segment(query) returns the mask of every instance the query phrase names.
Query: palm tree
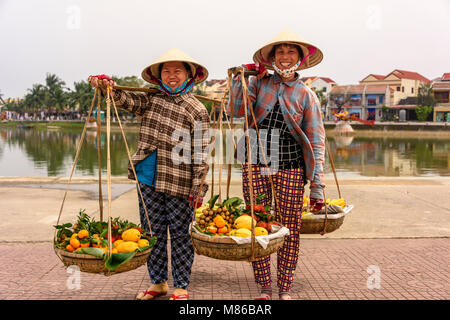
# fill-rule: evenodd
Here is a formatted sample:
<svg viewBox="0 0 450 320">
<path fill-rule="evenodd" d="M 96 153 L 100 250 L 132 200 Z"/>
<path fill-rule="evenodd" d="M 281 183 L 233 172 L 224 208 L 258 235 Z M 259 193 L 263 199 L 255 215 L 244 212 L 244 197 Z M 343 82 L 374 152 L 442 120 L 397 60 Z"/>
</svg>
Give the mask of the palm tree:
<svg viewBox="0 0 450 320">
<path fill-rule="evenodd" d="M 67 92 L 63 91 L 67 89 L 65 86 L 65 82 L 55 75 L 53 74 L 47 73 L 45 82 L 46 82 L 47 95 L 46 96 L 46 105 L 54 107 L 60 112 L 67 104 L 68 99 Z"/>
<path fill-rule="evenodd" d="M 74 82 L 74 91 L 70 92 L 68 96 L 68 100 L 71 105 L 77 105 L 78 103 L 81 112 L 86 112 L 88 109 L 93 96 L 93 89 L 90 84 L 86 81 L 82 81 L 78 82 Z"/>
<path fill-rule="evenodd" d="M 34 84 L 32 88 L 33 89 L 28 89 L 28 93 L 25 97 L 25 106 L 26 104 L 29 108 L 30 106 L 33 111 L 35 111 L 39 110 L 42 105 L 44 104 L 46 96 L 46 87 L 41 84 Z"/>
</svg>

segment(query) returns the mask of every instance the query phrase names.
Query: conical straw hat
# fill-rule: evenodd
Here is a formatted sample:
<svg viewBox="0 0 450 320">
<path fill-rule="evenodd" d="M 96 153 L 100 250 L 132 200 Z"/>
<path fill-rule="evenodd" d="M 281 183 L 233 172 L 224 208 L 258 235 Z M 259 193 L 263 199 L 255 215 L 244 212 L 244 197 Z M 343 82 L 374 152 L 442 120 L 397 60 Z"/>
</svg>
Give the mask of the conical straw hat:
<svg viewBox="0 0 450 320">
<path fill-rule="evenodd" d="M 195 84 L 198 84 L 206 80 L 208 76 L 208 72 L 206 68 L 201 65 L 178 48 L 171 48 L 149 66 L 145 68 L 142 72 L 142 78 L 147 81 L 151 83 L 155 83 L 155 78 L 160 79 L 159 68 L 160 65 L 166 62 L 174 61 L 178 61 L 187 63 L 191 68 L 191 72 L 194 78 Z"/>
<path fill-rule="evenodd" d="M 261 63 L 267 68 L 273 70 L 271 63 L 268 58 L 270 52 L 275 45 L 283 43 L 295 44 L 300 46 L 303 52 L 303 57 L 306 57 L 305 61 L 299 66 L 297 70 L 306 69 L 316 65 L 322 61 L 323 57 L 321 50 L 316 47 L 316 46 L 305 40 L 294 32 L 289 30 L 285 30 L 279 34 L 264 46 L 261 49 L 257 50 L 253 56 L 253 60 L 257 63 Z"/>
</svg>

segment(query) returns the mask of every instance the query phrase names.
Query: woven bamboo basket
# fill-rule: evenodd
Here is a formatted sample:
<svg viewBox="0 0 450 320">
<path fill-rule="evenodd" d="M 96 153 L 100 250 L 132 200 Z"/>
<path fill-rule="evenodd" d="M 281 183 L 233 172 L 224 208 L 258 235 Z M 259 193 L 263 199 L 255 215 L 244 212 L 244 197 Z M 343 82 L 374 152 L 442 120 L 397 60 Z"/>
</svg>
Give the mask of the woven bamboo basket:
<svg viewBox="0 0 450 320">
<path fill-rule="evenodd" d="M 251 243 L 243 244 L 237 244 L 232 238 L 226 237 L 215 237 L 200 233 L 192 232 L 192 241 L 197 254 L 221 260 L 242 261 L 252 261 L 252 247 Z M 284 242 L 284 237 L 271 239 L 266 249 L 264 249 L 256 240 L 254 244 L 254 258 L 259 258 L 267 256 L 281 248 Z"/>
<path fill-rule="evenodd" d="M 300 232 L 302 234 L 320 234 L 324 232 L 325 218 L 319 219 L 306 219 L 301 221 L 301 225 Z M 334 231 L 338 229 L 343 223 L 345 216 L 343 216 L 336 219 L 332 219 L 328 218 L 326 224 L 325 233 L 329 233 Z"/>
<path fill-rule="evenodd" d="M 82 272 L 99 274 L 103 274 L 107 276 L 115 274 L 132 270 L 138 268 L 146 263 L 151 251 L 151 248 L 145 251 L 141 252 L 137 252 L 135 256 L 129 261 L 123 264 L 118 267 L 113 271 L 108 270 L 105 266 L 105 261 L 101 258 L 96 257 L 91 255 L 73 253 L 55 248 L 55 252 L 61 259 L 64 265 L 67 267 L 74 265 L 78 266 Z"/>
</svg>

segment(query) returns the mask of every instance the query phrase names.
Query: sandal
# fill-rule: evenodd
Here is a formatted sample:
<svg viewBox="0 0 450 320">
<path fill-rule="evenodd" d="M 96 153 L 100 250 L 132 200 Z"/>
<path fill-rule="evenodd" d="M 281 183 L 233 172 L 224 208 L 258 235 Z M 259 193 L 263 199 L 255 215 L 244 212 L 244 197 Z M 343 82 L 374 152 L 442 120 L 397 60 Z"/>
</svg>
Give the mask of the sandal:
<svg viewBox="0 0 450 320">
<path fill-rule="evenodd" d="M 262 294 L 258 297 L 253 300 L 272 300 L 271 295 L 270 295 L 266 293 L 260 293 Z"/>
<path fill-rule="evenodd" d="M 166 288 L 162 288 L 164 289 L 160 291 L 152 290 L 146 290 L 140 293 L 136 298 L 136 300 L 152 300 L 157 297 L 159 296 L 163 296 L 167 294 L 168 290 L 163 290 Z M 148 295 L 152 296 L 149 298 L 144 298 Z"/>
<path fill-rule="evenodd" d="M 187 290 L 180 288 L 176 288 L 171 296 L 172 297 L 168 300 L 188 300 L 189 296 Z"/>
<path fill-rule="evenodd" d="M 279 295 L 279 299 L 282 300 L 292 300 L 292 299 L 289 293 L 285 292 L 286 293 L 280 293 Z"/>
</svg>

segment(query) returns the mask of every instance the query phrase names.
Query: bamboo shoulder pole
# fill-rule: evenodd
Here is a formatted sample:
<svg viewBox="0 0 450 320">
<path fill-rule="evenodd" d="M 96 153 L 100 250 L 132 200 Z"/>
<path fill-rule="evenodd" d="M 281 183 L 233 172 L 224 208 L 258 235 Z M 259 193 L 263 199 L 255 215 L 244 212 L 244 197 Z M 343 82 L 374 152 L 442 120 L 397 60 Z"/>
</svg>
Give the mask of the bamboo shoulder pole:
<svg viewBox="0 0 450 320">
<path fill-rule="evenodd" d="M 135 87 L 121 86 L 115 85 L 117 86 L 113 86 L 113 89 L 128 91 L 134 91 L 152 93 L 156 93 L 160 92 L 158 89 L 154 88 L 145 88 Z M 195 94 L 194 93 L 194 97 L 195 97 L 199 100 L 211 102 L 218 104 L 222 103 L 220 102 L 222 101 L 218 100 L 199 95 Z"/>
</svg>

